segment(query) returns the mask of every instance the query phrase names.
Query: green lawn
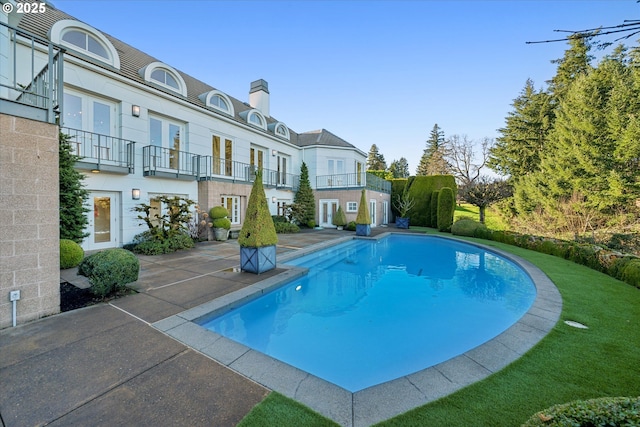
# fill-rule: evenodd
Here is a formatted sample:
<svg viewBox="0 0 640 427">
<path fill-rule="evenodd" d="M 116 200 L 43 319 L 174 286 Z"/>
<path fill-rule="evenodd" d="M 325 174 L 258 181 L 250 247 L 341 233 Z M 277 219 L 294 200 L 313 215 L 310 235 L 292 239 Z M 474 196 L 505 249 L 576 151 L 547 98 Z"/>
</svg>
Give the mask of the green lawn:
<svg viewBox="0 0 640 427">
<path fill-rule="evenodd" d="M 547 274 L 560 290 L 563 298 L 563 309 L 560 321 L 547 337 L 521 358 L 496 374 L 446 397 L 379 424 L 383 426 L 518 426 L 534 413 L 554 404 L 605 396 L 640 396 L 640 290 L 603 274 L 560 258 L 486 240 L 469 239 L 513 253 L 535 264 Z M 243 420 L 242 426 L 325 426 L 335 424 L 285 397 L 273 393 Z M 574 320 L 590 326 L 587 330 L 576 329 L 563 324 L 562 320 Z"/>
<path fill-rule="evenodd" d="M 486 209 L 485 216 L 485 224 L 489 229 L 496 230 L 508 230 L 508 225 L 500 216 L 496 211 L 490 207 Z M 465 203 L 459 205 L 456 205 L 456 209 L 454 212 L 454 221 L 460 217 L 464 216 L 479 221 L 479 207 Z"/>
</svg>

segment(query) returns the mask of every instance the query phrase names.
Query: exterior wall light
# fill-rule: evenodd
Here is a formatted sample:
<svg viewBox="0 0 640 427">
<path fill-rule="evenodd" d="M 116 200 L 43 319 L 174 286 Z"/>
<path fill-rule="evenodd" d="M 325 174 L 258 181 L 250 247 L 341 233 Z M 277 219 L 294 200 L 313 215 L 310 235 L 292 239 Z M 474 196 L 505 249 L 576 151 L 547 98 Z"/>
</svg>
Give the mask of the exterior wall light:
<svg viewBox="0 0 640 427">
<path fill-rule="evenodd" d="M 272 151 L 272 156 L 276 157 L 275 156 L 277 155 L 277 151 L 278 150 L 274 149 Z"/>
<path fill-rule="evenodd" d="M 277 197 L 273 196 L 271 200 L 273 202 L 271 203 L 276 203 L 277 201 Z"/>
<path fill-rule="evenodd" d="M 132 116 L 136 117 L 140 117 L 140 106 L 136 105 L 132 105 Z"/>
<path fill-rule="evenodd" d="M 139 200 L 140 198 L 141 192 L 140 194 L 140 189 L 136 188 L 133 188 L 132 191 L 132 199 L 135 200 Z"/>
</svg>

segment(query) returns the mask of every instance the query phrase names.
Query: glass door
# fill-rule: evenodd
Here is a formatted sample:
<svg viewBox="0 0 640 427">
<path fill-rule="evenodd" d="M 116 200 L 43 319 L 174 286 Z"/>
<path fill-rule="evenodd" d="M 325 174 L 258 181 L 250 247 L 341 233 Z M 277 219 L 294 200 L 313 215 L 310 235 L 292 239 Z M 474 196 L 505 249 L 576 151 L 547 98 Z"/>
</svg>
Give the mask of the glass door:
<svg viewBox="0 0 640 427">
<path fill-rule="evenodd" d="M 335 227 L 332 223 L 333 216 L 338 208 L 338 200 L 320 200 L 319 219 L 319 225 L 322 227 Z"/>
<path fill-rule="evenodd" d="M 376 227 L 377 223 L 376 200 L 370 200 L 369 203 L 370 203 L 369 210 L 371 222 L 371 227 Z"/>
<path fill-rule="evenodd" d="M 84 249 L 89 250 L 95 250 L 115 247 L 119 247 L 118 206 L 119 201 L 118 193 L 96 192 L 91 192 L 88 200 L 90 210 L 88 213 L 89 217 L 88 228 L 89 235 L 83 242 Z"/>
</svg>

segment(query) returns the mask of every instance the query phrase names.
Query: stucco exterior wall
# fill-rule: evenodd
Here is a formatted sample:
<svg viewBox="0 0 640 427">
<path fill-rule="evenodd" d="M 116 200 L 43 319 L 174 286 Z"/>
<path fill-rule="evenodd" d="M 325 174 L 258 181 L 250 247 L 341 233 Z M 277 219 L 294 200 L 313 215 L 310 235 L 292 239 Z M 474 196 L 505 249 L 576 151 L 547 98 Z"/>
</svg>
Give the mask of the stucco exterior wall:
<svg viewBox="0 0 640 427">
<path fill-rule="evenodd" d="M 21 296 L 17 304 L 17 323 L 19 324 L 59 312 L 60 303 L 59 284 L 59 190 L 58 167 L 58 126 L 7 115 L 0 114 L 0 205 L 0 312 L 0 328 L 5 328 L 12 325 L 12 304 L 9 300 L 10 291 L 20 290 Z"/>
</svg>

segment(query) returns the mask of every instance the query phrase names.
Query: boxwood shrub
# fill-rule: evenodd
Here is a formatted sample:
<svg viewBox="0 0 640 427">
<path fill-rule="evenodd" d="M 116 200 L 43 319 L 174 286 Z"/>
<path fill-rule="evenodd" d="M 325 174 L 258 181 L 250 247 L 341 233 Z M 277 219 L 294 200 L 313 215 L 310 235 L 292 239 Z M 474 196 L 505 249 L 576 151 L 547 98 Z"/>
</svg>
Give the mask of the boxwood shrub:
<svg viewBox="0 0 640 427">
<path fill-rule="evenodd" d="M 102 298 L 124 289 L 126 284 L 137 280 L 139 271 L 139 259 L 131 252 L 124 249 L 117 248 L 115 249 L 108 249 L 91 255 L 85 258 L 79 265 L 78 273 L 89 278 L 91 284 L 90 291 L 95 295 Z"/>
<path fill-rule="evenodd" d="M 426 217 L 431 214 L 431 204 L 433 203 L 431 195 L 433 191 L 446 187 L 453 189 L 455 195 L 457 188 L 455 182 L 455 178 L 451 175 L 431 175 L 429 176 L 418 176 L 408 182 L 408 196 L 414 199 L 415 203 L 414 207 L 410 210 L 407 216 L 411 218 L 411 224 L 418 226 L 430 226 L 434 227 L 437 225 L 431 223 L 431 219 Z"/>
<path fill-rule="evenodd" d="M 481 229 L 487 230 L 486 226 L 472 219 L 458 219 L 451 227 L 451 233 L 455 235 L 465 236 L 470 237 L 479 237 L 486 234 L 484 231 L 482 232 L 478 230 Z"/>
<path fill-rule="evenodd" d="M 81 246 L 77 243 L 71 240 L 67 239 L 60 239 L 60 268 L 65 269 L 72 268 L 78 266 L 84 257 L 84 251 Z"/>
<path fill-rule="evenodd" d="M 296 233 L 300 232 L 300 228 L 295 224 L 287 222 L 274 222 L 276 233 L 281 234 L 287 234 Z"/>
<path fill-rule="evenodd" d="M 579 400 L 564 404 L 556 405 L 537 413 L 524 423 L 521 427 L 535 427 L 548 426 L 557 427 L 636 426 L 640 425 L 640 397 L 606 397 L 583 401 Z"/>
</svg>

